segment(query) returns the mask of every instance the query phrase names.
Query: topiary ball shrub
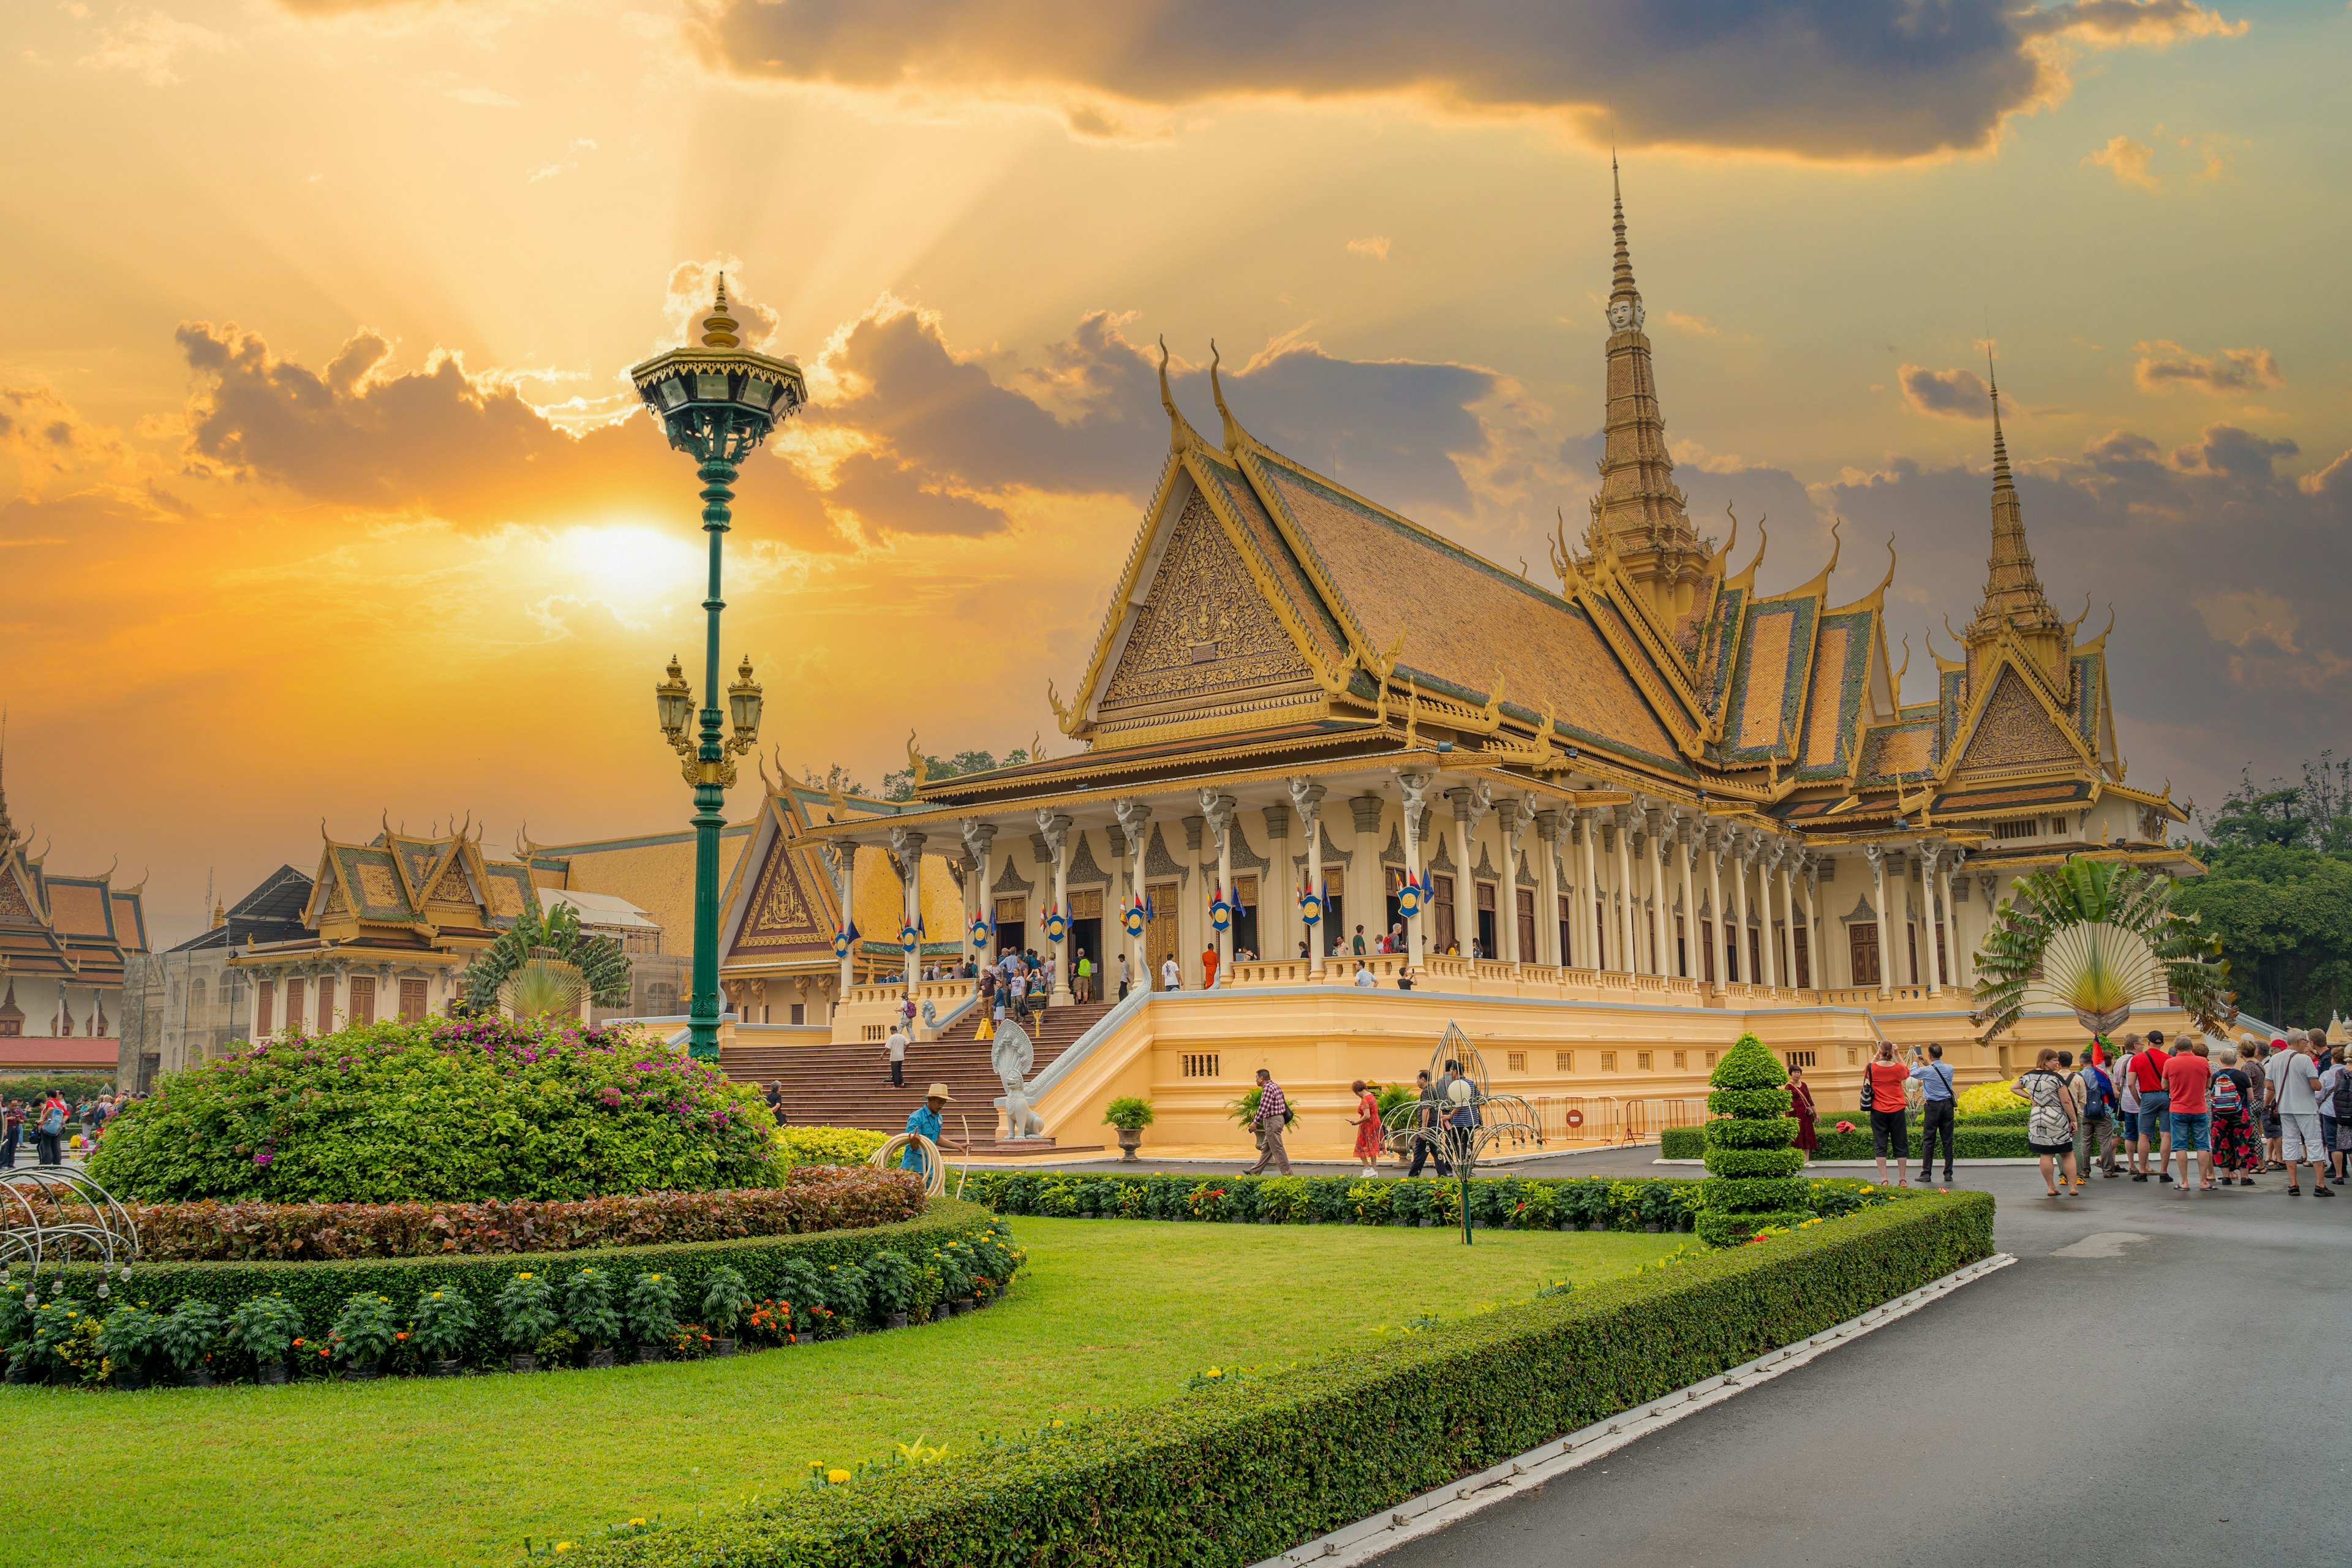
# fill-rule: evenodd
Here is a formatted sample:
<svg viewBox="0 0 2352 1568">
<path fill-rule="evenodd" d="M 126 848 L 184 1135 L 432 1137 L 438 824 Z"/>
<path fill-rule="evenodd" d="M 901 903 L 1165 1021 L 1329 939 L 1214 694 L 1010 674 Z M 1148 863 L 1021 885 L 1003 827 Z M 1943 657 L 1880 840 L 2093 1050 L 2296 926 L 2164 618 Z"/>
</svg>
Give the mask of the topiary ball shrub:
<svg viewBox="0 0 2352 1568">
<path fill-rule="evenodd" d="M 156 1203 L 214 1199 L 357 1203 L 572 1199 L 648 1191 L 698 1191 L 777 1186 L 791 1168 L 758 1090 L 626 1029 L 583 1029 L 559 1022 L 433 1018 L 418 1024 L 378 1023 L 313 1037 L 289 1032 L 165 1079 L 113 1121 L 89 1163 L 89 1174 L 121 1198 Z"/>
<path fill-rule="evenodd" d="M 1805 1155 L 1793 1146 L 1798 1124 L 1789 1114 L 1792 1100 L 1784 1064 L 1751 1033 L 1743 1035 L 1713 1070 L 1708 1105 L 1717 1117 L 1704 1124 L 1705 1162 L 1709 1173 L 1696 1226 L 1700 1237 L 1717 1247 L 1744 1244 L 1768 1226 L 1793 1227 L 1812 1217 L 1806 1184 L 1799 1175 Z"/>
</svg>

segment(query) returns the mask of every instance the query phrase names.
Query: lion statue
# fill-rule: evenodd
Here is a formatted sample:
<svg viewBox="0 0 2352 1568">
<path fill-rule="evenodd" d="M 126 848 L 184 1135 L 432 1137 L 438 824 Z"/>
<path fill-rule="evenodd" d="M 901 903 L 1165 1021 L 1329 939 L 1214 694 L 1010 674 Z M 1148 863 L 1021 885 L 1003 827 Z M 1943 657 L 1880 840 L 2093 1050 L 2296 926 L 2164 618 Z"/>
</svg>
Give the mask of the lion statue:
<svg viewBox="0 0 2352 1568">
<path fill-rule="evenodd" d="M 1003 1087 L 1007 1140 L 1041 1136 L 1042 1121 L 1030 1106 L 1024 1083 L 1034 1062 L 1033 1040 L 1018 1024 L 1008 1021 L 998 1032 L 992 1043 L 992 1064 Z"/>
</svg>

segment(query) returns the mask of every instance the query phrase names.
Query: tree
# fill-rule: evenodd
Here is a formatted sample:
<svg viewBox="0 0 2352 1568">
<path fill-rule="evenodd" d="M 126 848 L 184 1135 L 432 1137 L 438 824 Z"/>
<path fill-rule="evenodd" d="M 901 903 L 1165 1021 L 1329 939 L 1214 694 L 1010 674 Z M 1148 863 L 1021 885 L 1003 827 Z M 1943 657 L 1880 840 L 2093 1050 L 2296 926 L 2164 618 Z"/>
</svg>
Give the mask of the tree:
<svg viewBox="0 0 2352 1568">
<path fill-rule="evenodd" d="M 1718 1247 L 1742 1244 L 1768 1226 L 1792 1228 L 1811 1217 L 1809 1184 L 1799 1175 L 1806 1157 L 1794 1145 L 1798 1125 L 1790 1113 L 1792 1101 L 1786 1066 L 1751 1033 L 1747 1033 L 1724 1056 L 1710 1076 L 1709 1110 L 1716 1117 L 1704 1124 L 1705 1161 L 1709 1173 L 1696 1226 L 1704 1240 Z"/>
<path fill-rule="evenodd" d="M 927 780 L 934 780 L 1014 766 L 1031 761 L 1029 751 L 1017 747 L 1000 762 L 991 752 L 971 749 L 949 758 L 925 754 Z M 912 769 L 903 769 L 885 774 L 883 798 L 903 802 L 914 798 Z"/>
<path fill-rule="evenodd" d="M 2279 1026 L 2323 1022 L 2352 1000 L 2352 762 L 2327 751 L 2302 765 L 2297 784 L 2276 778 L 2258 785 L 2246 767 L 2240 785 L 2213 812 L 2199 814 L 2205 840 L 2191 847 L 2208 868 L 2206 877 L 2183 886 L 2176 902 L 2220 940 L 2242 1003 L 2264 1021 Z"/>
<path fill-rule="evenodd" d="M 575 908 L 560 904 L 543 917 L 538 909 L 528 910 L 489 947 L 478 953 L 459 976 L 468 1004 L 487 1011 L 506 1005 L 521 1016 L 571 1011 L 583 992 L 597 1005 L 623 1006 L 630 1000 L 632 966 L 616 941 L 583 932 Z"/>
<path fill-rule="evenodd" d="M 2135 1005 L 2158 1000 L 2169 990 L 2193 1016 L 2210 1017 L 2226 1009 L 2227 965 L 2216 960 L 2221 944 L 2192 915 L 2173 906 L 2178 885 L 2172 878 L 2119 862 L 2077 857 L 2027 877 L 2000 907 L 1977 960 L 1979 1009 L 1974 1016 L 1987 1043 L 2016 1023 L 2030 994 L 2069 1005 L 2085 1028 L 2099 1035 L 2119 1026 Z"/>
</svg>

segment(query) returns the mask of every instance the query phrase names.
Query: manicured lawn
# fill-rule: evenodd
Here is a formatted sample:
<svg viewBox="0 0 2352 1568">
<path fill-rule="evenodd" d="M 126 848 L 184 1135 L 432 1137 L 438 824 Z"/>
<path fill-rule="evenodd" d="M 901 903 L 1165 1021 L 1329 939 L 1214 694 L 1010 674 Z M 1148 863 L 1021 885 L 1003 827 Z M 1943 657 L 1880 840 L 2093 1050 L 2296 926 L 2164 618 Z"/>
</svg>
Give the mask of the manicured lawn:
<svg viewBox="0 0 2352 1568">
<path fill-rule="evenodd" d="M 1331 1353 L 1426 1310 L 1445 1317 L 1557 1280 L 1590 1280 L 1625 1272 L 1687 1239 L 1640 1234 L 1484 1231 L 1466 1251 L 1453 1232 L 1384 1227 L 1199 1225 L 1022 1218 L 1012 1222 L 1031 1264 L 1006 1300 L 963 1320 L 717 1362 L 449 1381 L 109 1393 L 0 1388 L 0 1563 L 172 1565 L 513 1563 L 523 1537 L 565 1536 L 637 1515 L 680 1518 L 798 1484 L 812 1458 L 842 1465 L 917 1437 L 960 1450 L 988 1432 L 1026 1432 L 1052 1417 L 1163 1400 L 1208 1365 L 1284 1362 Z"/>
</svg>

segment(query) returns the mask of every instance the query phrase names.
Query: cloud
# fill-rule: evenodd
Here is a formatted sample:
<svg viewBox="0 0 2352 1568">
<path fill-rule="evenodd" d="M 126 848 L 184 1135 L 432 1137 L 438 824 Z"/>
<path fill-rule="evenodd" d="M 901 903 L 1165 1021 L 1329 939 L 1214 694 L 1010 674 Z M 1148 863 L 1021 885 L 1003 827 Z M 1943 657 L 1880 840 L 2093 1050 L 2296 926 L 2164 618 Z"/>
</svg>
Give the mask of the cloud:
<svg viewBox="0 0 2352 1568">
<path fill-rule="evenodd" d="M 2303 619 L 2301 611 L 2278 595 L 2258 587 L 2224 590 L 2204 595 L 2192 601 L 2211 640 L 2232 648 L 2228 662 L 2230 682 L 2244 689 L 2284 686 L 2314 693 L 2352 670 L 2352 660 L 2327 649 L 2307 650 L 2298 647 L 2296 637 Z"/>
<path fill-rule="evenodd" d="M 210 28 L 180 20 L 159 9 L 141 15 L 131 15 L 110 26 L 101 27 L 91 51 L 78 62 L 91 69 L 128 71 L 154 86 L 172 85 L 180 79 L 176 68 L 182 57 L 192 52 L 218 53 L 229 47 L 229 39 Z"/>
<path fill-rule="evenodd" d="M 2158 180 L 2148 172 L 2147 165 L 2154 149 L 2124 134 L 2116 134 L 2100 150 L 2085 157 L 2084 163 L 2107 168 L 2119 184 L 2154 191 L 2161 188 Z"/>
<path fill-rule="evenodd" d="M 1434 8 L 1403 0 L 1319 0 L 1272 8 L 1238 0 L 1166 0 L 1142 7 L 1036 0 L 692 0 L 686 35 L 710 67 L 736 77 L 929 100 L 1033 102 L 1113 129 L 1135 113 L 1246 97 L 1311 101 L 1401 98 L 1442 114 L 1559 116 L 1596 140 L 1613 129 L 1619 142 L 1755 150 L 1830 160 L 1904 159 L 1988 145 L 2004 118 L 2063 97 L 2069 53 L 2243 31 L 2188 0 L 2083 0 L 2022 12 L 2002 0 L 1950 0 L 1901 6 L 1855 5 L 1842 0 L 1742 0 L 1688 10 L 1617 0 L 1570 6 L 1486 0 Z"/>
<path fill-rule="evenodd" d="M 2247 393 L 2284 384 L 2272 352 L 2264 348 L 2228 349 L 2210 357 L 2194 354 L 2168 339 L 2137 343 L 2135 378 L 2144 391 L 2165 392 L 2176 386 L 2187 386 L 2216 395 Z"/>
<path fill-rule="evenodd" d="M 1372 236 L 1348 241 L 1345 247 L 1347 253 L 1385 261 L 1389 255 L 1392 241 L 1386 236 Z"/>
<path fill-rule="evenodd" d="M 22 386 L 0 386 L 0 453 L 15 460 L 26 490 L 30 491 L 43 480 L 72 470 L 105 467 L 120 460 L 126 451 L 119 431 L 89 423 L 51 386 L 37 384 Z"/>
<path fill-rule="evenodd" d="M 1693 315 L 1672 310 L 1659 311 L 1658 318 L 1663 324 L 1696 335 L 1714 336 L 1719 335 L 1719 330 L 1703 317 Z"/>
<path fill-rule="evenodd" d="M 1937 371 L 1906 363 L 1898 369 L 1899 382 L 1906 402 L 1916 412 L 1938 416 L 1965 419 L 1990 419 L 1991 409 L 1988 383 L 1963 367 Z"/>
</svg>

